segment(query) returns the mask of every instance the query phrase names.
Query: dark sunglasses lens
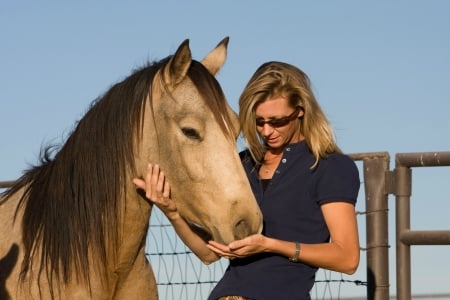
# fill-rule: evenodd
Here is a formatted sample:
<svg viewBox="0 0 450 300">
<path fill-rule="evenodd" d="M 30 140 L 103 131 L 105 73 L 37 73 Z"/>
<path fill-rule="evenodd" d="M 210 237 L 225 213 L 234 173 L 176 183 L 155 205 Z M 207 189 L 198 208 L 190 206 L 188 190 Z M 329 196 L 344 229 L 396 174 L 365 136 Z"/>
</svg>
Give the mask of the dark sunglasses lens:
<svg viewBox="0 0 450 300">
<path fill-rule="evenodd" d="M 264 119 L 256 119 L 256 125 L 262 127 L 264 126 L 266 122 L 265 121 Z"/>
<path fill-rule="evenodd" d="M 290 122 L 290 118 L 288 117 L 283 117 L 285 118 L 273 119 L 267 122 L 268 123 L 273 127 L 282 127 L 286 125 Z"/>
<path fill-rule="evenodd" d="M 271 119 L 267 121 L 261 118 L 256 119 L 255 121 L 257 126 L 262 127 L 266 124 L 268 124 L 272 127 L 274 128 L 286 126 L 289 122 L 297 118 L 297 116 L 296 116 L 300 108 L 301 107 L 297 107 L 294 112 L 290 115 L 289 116 L 276 119 Z"/>
<path fill-rule="evenodd" d="M 290 121 L 291 119 L 288 117 L 282 117 L 284 118 L 274 119 L 273 119 L 266 121 L 263 119 L 256 119 L 256 125 L 262 127 L 266 124 L 268 124 L 272 127 L 281 127 L 287 125 Z"/>
</svg>

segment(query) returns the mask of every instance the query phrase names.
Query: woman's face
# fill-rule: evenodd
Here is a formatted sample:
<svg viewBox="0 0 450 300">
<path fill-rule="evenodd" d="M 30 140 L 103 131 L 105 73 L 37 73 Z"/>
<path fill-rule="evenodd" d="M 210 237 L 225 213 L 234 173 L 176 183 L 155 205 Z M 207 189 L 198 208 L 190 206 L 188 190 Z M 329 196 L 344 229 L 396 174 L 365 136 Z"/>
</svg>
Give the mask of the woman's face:
<svg viewBox="0 0 450 300">
<path fill-rule="evenodd" d="M 269 148 L 274 150 L 279 149 L 281 150 L 285 145 L 303 140 L 303 137 L 299 131 L 299 117 L 303 116 L 303 110 L 299 108 L 296 109 L 289 106 L 287 98 L 281 97 L 270 98 L 258 105 L 255 110 L 256 120 L 256 127 L 258 132 L 264 140 Z"/>
</svg>

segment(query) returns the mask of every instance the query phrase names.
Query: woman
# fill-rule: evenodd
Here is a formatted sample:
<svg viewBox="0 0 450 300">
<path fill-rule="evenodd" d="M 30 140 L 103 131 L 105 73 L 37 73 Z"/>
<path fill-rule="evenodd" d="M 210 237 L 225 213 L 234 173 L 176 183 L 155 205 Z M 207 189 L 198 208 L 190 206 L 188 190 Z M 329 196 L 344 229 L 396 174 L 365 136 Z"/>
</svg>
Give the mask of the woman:
<svg viewBox="0 0 450 300">
<path fill-rule="evenodd" d="M 135 185 L 146 190 L 146 194 L 167 216 L 181 238 L 200 259 L 208 264 L 221 256 L 230 258 L 230 263 L 224 275 L 207 299 L 310 299 L 309 293 L 314 284 L 315 272 L 320 268 L 351 274 L 355 272 L 359 263 L 359 243 L 355 208 L 360 182 L 356 165 L 348 156 L 344 155 L 336 144 L 332 128 L 314 96 L 307 75 L 295 66 L 281 62 L 267 62 L 260 67 L 251 78 L 239 100 L 239 117 L 242 132 L 248 147 L 240 155 L 252 188 L 263 214 L 264 224 L 263 232 L 225 245 L 212 241 L 207 244 L 195 235 L 178 215 L 175 204 L 169 199 L 170 187 L 159 167 L 150 168 L 146 181 L 135 179 Z"/>
</svg>

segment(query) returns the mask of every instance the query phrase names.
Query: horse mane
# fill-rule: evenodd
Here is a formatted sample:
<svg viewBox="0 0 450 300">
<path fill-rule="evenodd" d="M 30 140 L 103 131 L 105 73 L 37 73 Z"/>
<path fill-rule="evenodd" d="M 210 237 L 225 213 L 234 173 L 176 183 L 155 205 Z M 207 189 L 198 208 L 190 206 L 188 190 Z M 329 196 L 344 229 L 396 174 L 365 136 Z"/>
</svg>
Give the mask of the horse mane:
<svg viewBox="0 0 450 300">
<path fill-rule="evenodd" d="M 24 259 L 22 264 L 21 279 L 30 271 L 34 257 L 41 254 L 38 277 L 44 272 L 50 281 L 50 287 L 56 282 L 68 283 L 71 279 L 72 274 L 77 274 L 77 280 L 83 280 L 89 285 L 89 266 L 94 263 L 98 264 L 99 270 L 105 272 L 109 255 L 113 254 L 113 259 L 117 257 L 119 226 L 123 207 L 120 200 L 124 197 L 129 173 L 136 174 L 134 157 L 136 142 L 142 134 L 146 100 L 151 94 L 151 86 L 156 72 L 167 64 L 171 56 L 150 64 L 137 70 L 124 80 L 114 85 L 102 96 L 93 101 L 84 117 L 80 119 L 66 141 L 59 149 L 48 146 L 41 152 L 39 163 L 24 172 L 12 187 L 3 193 L 5 202 L 23 187 L 24 192 L 20 199 L 18 209 L 23 208 L 23 219 L 22 224 L 24 251 Z M 193 60 L 187 74 L 203 97 L 223 130 L 229 136 L 235 138 L 233 124 L 227 112 L 227 105 L 223 92 L 214 76 L 210 74 L 202 64 Z M 89 261 L 89 254 L 97 258 L 95 262 Z"/>
</svg>

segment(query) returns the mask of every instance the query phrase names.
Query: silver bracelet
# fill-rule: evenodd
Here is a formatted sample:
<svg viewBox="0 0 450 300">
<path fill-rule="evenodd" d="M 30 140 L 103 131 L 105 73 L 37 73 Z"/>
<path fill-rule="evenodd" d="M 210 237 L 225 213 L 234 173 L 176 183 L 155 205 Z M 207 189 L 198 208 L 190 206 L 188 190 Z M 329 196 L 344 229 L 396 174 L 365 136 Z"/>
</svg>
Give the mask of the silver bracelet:
<svg viewBox="0 0 450 300">
<path fill-rule="evenodd" d="M 300 248 L 300 244 L 299 242 L 295 242 L 295 252 L 294 256 L 290 257 L 289 260 L 289 261 L 294 262 L 298 262 L 299 260 Z"/>
</svg>

